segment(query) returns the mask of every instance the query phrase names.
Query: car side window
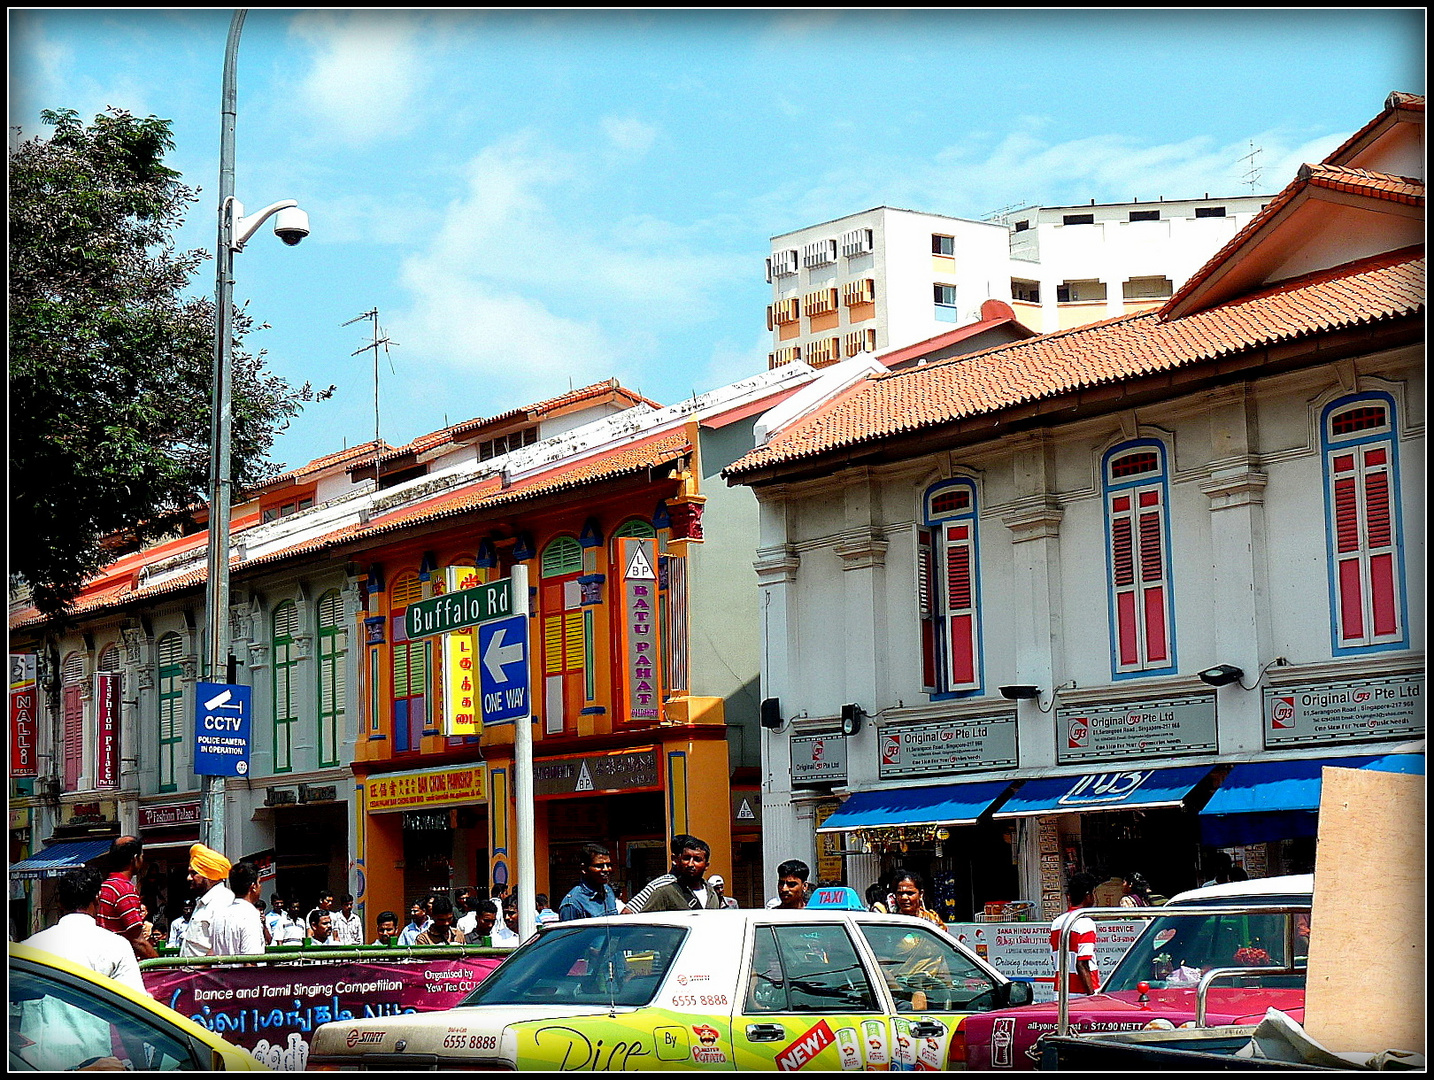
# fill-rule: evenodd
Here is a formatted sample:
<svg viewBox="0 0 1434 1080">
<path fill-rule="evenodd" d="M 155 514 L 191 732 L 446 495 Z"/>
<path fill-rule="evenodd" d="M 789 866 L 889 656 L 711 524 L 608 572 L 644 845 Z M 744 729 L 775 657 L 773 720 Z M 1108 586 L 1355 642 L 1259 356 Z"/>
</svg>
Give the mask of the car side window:
<svg viewBox="0 0 1434 1080">
<path fill-rule="evenodd" d="M 745 1005 L 747 1013 L 776 1013 L 874 1011 L 877 1007 L 875 994 L 851 940 L 841 925 L 782 925 L 755 927 L 751 973 Z"/>
<path fill-rule="evenodd" d="M 917 1013 L 929 1011 L 982 1011 L 997 1007 L 997 981 L 984 971 L 954 944 L 937 931 L 897 924 L 860 922 L 858 926 L 877 957 L 883 977 L 892 993 L 899 1013 Z"/>
<path fill-rule="evenodd" d="M 143 1071 L 195 1070 L 209 1067 L 196 1061 L 190 1042 L 184 1033 L 167 1027 L 162 1018 L 142 1016 L 103 998 L 101 990 L 67 983 L 12 966 L 10 970 L 10 1068 L 49 1071 L 66 1071 L 88 1066 L 122 1068 Z"/>
</svg>

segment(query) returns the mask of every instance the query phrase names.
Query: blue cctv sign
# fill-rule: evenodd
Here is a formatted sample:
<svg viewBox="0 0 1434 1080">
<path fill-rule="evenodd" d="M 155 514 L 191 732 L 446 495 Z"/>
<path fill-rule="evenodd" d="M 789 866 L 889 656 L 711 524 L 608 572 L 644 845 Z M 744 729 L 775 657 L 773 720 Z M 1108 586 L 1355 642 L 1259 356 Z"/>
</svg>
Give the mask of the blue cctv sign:
<svg viewBox="0 0 1434 1080">
<path fill-rule="evenodd" d="M 194 771 L 196 775 L 229 776 L 244 776 L 248 775 L 252 720 L 252 687 L 202 682 L 196 686 L 196 714 L 195 718 Z"/>
</svg>

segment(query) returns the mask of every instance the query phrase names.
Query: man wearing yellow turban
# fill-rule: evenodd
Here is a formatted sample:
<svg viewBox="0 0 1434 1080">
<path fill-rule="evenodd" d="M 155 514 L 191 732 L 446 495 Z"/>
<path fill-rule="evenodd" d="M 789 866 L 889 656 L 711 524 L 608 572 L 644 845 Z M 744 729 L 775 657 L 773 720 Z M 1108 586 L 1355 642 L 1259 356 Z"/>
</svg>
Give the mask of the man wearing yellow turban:
<svg viewBox="0 0 1434 1080">
<path fill-rule="evenodd" d="M 215 918 L 234 902 L 234 894 L 225 883 L 231 869 L 231 862 L 220 853 L 202 844 L 194 844 L 190 850 L 190 867 L 187 879 L 197 898 L 195 908 L 186 929 L 180 952 L 181 956 L 200 956 L 213 955 L 213 928 Z"/>
</svg>

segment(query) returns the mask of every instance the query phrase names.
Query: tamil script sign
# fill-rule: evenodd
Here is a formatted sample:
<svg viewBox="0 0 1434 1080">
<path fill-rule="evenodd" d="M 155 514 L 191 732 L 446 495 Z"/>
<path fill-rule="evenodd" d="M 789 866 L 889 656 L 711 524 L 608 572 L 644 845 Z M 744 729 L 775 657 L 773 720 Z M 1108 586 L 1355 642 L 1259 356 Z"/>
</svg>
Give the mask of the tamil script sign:
<svg viewBox="0 0 1434 1080">
<path fill-rule="evenodd" d="M 249 967 L 229 966 L 199 969 L 157 968 L 144 971 L 144 983 L 155 999 L 246 1050 L 274 1070 L 304 1071 L 313 1031 L 322 1023 L 449 1009 L 454 1006 L 501 962 L 500 957 L 467 957 L 455 959 L 337 962 Z"/>
<path fill-rule="evenodd" d="M 791 778 L 793 786 L 806 786 L 816 783 L 841 783 L 847 780 L 847 739 L 839 734 L 791 737 L 790 742 Z"/>
<path fill-rule="evenodd" d="M 593 754 L 567 758 L 539 759 L 534 762 L 534 796 L 540 798 L 579 794 L 657 789 L 661 787 L 658 755 L 655 747 L 607 754 Z"/>
<path fill-rule="evenodd" d="M 989 768 L 1014 767 L 1017 762 L 1016 719 L 1013 714 L 976 720 L 963 720 L 883 728 L 878 736 L 880 779 L 887 779 L 984 770 Z"/>
<path fill-rule="evenodd" d="M 1211 693 L 1109 706 L 1061 708 L 1057 710 L 1057 761 L 1062 764 L 1084 762 L 1216 753 L 1215 695 Z"/>
<path fill-rule="evenodd" d="M 959 941 L 975 951 L 1011 979 L 1031 982 L 1036 1002 L 1055 1001 L 1055 961 L 1051 947 L 1051 934 L 1049 923 L 954 923 L 947 923 L 947 930 Z M 1104 981 L 1146 924 L 1139 920 L 1101 920 L 1097 924 L 1096 967 Z"/>
<path fill-rule="evenodd" d="M 1421 738 L 1425 732 L 1424 676 L 1410 674 L 1289 687 L 1267 688 L 1264 692 L 1264 740 L 1267 748 L 1311 744 L 1323 744 L 1391 738 Z"/>
<path fill-rule="evenodd" d="M 408 604 L 405 614 L 405 625 L 408 638 L 415 639 L 445 633 L 474 626 L 491 619 L 500 618 L 512 614 L 511 579 L 504 579 Z"/>
</svg>

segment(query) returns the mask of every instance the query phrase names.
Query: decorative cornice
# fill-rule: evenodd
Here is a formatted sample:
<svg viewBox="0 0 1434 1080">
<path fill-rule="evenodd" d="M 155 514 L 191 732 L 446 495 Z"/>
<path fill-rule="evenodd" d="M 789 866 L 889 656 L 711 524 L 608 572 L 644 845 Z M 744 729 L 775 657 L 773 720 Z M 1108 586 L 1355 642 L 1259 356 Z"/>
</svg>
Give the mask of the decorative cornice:
<svg viewBox="0 0 1434 1080">
<path fill-rule="evenodd" d="M 884 567 L 886 551 L 889 545 L 882 535 L 874 530 L 843 536 L 836 544 L 834 549 L 843 562 L 842 569 L 848 571 Z"/>
<path fill-rule="evenodd" d="M 800 556 L 792 545 L 784 545 L 780 547 L 758 550 L 758 557 L 753 566 L 758 576 L 759 587 L 788 583 L 794 581 L 800 564 Z"/>
<path fill-rule="evenodd" d="M 1048 494 L 1042 494 L 1019 501 L 1001 515 L 1001 520 L 1012 533 L 1012 544 L 1043 539 L 1056 539 L 1059 535 L 1059 529 L 1064 513 L 1056 498 Z"/>
<path fill-rule="evenodd" d="M 1262 504 L 1264 490 L 1268 483 L 1268 476 L 1250 460 L 1242 460 L 1226 464 L 1215 463 L 1209 470 L 1209 479 L 1202 481 L 1197 486 L 1209 498 L 1211 511 Z"/>
</svg>

